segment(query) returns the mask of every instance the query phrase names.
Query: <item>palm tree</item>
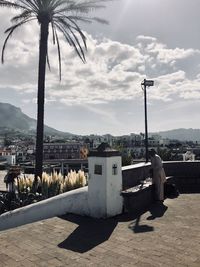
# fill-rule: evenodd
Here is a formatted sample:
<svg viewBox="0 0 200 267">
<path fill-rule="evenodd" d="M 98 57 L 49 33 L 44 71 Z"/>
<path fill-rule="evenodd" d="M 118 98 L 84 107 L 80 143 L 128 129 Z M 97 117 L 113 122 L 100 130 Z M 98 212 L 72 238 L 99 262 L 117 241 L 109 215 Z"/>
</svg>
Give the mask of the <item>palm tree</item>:
<svg viewBox="0 0 200 267">
<path fill-rule="evenodd" d="M 89 22 L 96 21 L 102 23 L 106 23 L 105 20 L 95 17 L 89 17 L 89 12 L 95 9 L 104 7 L 103 3 L 111 0 L 84 0 L 80 1 L 74 0 L 14 0 L 16 1 L 8 0 L 0 0 L 0 7 L 6 7 L 20 10 L 20 14 L 12 18 L 11 21 L 14 24 L 5 31 L 7 35 L 3 45 L 1 60 L 4 64 L 4 52 L 8 41 L 14 31 L 26 23 L 36 20 L 38 21 L 40 28 L 39 57 L 38 80 L 37 105 L 37 122 L 36 145 L 36 153 L 35 176 L 36 182 L 38 177 L 42 177 L 43 155 L 44 116 L 45 85 L 46 63 L 49 65 L 48 52 L 48 42 L 49 28 L 51 25 L 53 39 L 53 43 L 57 45 L 59 68 L 59 76 L 61 81 L 61 54 L 59 40 L 57 32 L 60 31 L 63 35 L 67 43 L 74 48 L 76 53 L 83 62 L 85 62 L 85 52 L 87 48 L 86 43 L 86 37 L 76 22 Z"/>
</svg>

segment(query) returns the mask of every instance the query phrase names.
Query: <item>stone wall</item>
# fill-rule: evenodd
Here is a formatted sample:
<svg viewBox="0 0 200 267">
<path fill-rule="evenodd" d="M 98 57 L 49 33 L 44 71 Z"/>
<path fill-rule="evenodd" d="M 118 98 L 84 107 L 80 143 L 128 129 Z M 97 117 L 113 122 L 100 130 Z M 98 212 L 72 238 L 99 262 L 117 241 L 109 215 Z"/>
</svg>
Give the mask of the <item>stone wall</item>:
<svg viewBox="0 0 200 267">
<path fill-rule="evenodd" d="M 164 162 L 163 165 L 165 170 L 166 176 L 173 176 L 177 185 L 180 186 L 182 182 L 185 186 L 187 184 L 189 185 L 187 186 L 196 184 L 198 187 L 200 183 L 200 161 L 171 161 L 167 162 Z M 132 165 L 124 167 L 122 167 L 122 176 L 123 190 L 135 186 L 142 183 L 140 181 L 144 180 L 149 177 L 149 171 L 151 164 L 149 163 L 140 163 L 138 164 Z"/>
<path fill-rule="evenodd" d="M 123 190 L 135 186 L 142 183 L 140 182 L 142 181 L 149 177 L 149 175 L 150 163 L 138 163 L 140 164 L 136 164 L 128 166 L 122 167 L 122 184 Z"/>
</svg>

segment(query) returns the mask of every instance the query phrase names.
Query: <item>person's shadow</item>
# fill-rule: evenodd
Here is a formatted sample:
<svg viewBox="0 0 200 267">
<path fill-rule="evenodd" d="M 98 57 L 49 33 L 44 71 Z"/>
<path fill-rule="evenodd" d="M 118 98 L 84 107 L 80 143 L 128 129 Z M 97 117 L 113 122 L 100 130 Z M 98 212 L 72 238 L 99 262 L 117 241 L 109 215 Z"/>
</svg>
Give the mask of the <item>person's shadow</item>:
<svg viewBox="0 0 200 267">
<path fill-rule="evenodd" d="M 140 224 L 140 220 L 141 216 L 138 216 L 134 222 L 130 223 L 129 228 L 130 229 L 135 233 L 137 234 L 138 233 L 150 232 L 154 231 L 154 227 L 150 226 L 146 224 Z"/>
<path fill-rule="evenodd" d="M 157 218 L 162 217 L 165 213 L 167 211 L 168 207 L 163 204 L 162 202 L 157 202 L 159 203 L 154 203 L 149 210 L 151 214 L 148 218 L 147 216 L 147 220 L 153 220 Z"/>
</svg>

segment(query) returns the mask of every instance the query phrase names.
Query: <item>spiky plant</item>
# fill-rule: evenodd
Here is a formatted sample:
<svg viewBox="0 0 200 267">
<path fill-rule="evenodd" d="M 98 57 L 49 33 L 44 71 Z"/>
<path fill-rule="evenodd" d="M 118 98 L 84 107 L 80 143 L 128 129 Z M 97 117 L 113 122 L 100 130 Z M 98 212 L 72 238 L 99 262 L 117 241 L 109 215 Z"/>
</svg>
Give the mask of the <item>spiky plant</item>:
<svg viewBox="0 0 200 267">
<path fill-rule="evenodd" d="M 37 20 L 39 24 L 40 30 L 39 55 L 38 81 L 37 104 L 37 123 L 36 146 L 36 155 L 35 178 L 36 182 L 38 177 L 42 178 L 43 154 L 44 117 L 45 82 L 46 66 L 46 61 L 48 64 L 48 44 L 49 26 L 51 26 L 53 39 L 53 43 L 57 45 L 59 68 L 59 74 L 61 80 L 61 54 L 58 34 L 58 30 L 62 33 L 67 43 L 74 48 L 76 53 L 83 62 L 85 62 L 85 50 L 87 49 L 86 42 L 86 37 L 77 23 L 80 22 L 90 22 L 95 21 L 103 23 L 107 23 L 105 20 L 95 17 L 89 17 L 89 12 L 93 10 L 93 9 L 102 8 L 104 3 L 111 0 L 0 0 L 0 7 L 14 8 L 22 12 L 11 19 L 13 25 L 4 32 L 8 35 L 7 36 L 3 45 L 2 52 L 2 56 L 1 58 L 3 64 L 4 60 L 4 53 L 8 40 L 16 29 L 27 23 Z"/>
</svg>

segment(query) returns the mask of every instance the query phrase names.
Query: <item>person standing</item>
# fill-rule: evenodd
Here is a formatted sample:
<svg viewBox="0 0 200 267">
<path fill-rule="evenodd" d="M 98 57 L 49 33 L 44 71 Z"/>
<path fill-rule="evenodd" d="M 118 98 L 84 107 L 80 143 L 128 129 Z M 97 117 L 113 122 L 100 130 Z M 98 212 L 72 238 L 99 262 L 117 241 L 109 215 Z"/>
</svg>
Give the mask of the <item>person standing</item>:
<svg viewBox="0 0 200 267">
<path fill-rule="evenodd" d="M 164 184 L 166 180 L 166 177 L 165 172 L 163 168 L 163 165 L 162 160 L 159 155 L 157 155 L 155 150 L 153 149 L 152 148 L 149 152 L 150 157 L 151 161 L 152 180 L 152 182 L 155 186 L 155 197 L 157 201 L 159 201 L 163 202 L 164 200 Z"/>
</svg>

